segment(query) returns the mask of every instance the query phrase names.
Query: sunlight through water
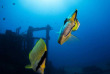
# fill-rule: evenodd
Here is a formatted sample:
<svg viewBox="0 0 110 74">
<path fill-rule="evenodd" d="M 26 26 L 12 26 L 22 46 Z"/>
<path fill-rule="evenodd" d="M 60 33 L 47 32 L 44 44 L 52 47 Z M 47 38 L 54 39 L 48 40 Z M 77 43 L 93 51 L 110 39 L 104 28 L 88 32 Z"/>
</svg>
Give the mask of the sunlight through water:
<svg viewBox="0 0 110 74">
<path fill-rule="evenodd" d="M 72 4 L 75 8 L 75 5 L 79 2 L 81 1 L 79 0 L 20 0 L 21 5 L 26 9 L 27 9 L 32 12 L 39 14 L 43 15 L 41 14 L 48 15 L 46 14 L 51 15 L 52 15 L 55 14 L 53 15 L 57 14 L 61 14 L 67 11 L 69 6 L 70 8 Z"/>
<path fill-rule="evenodd" d="M 64 9 L 64 4 L 63 0 L 21 0 L 21 3 L 23 6 L 31 11 L 35 12 L 36 13 L 43 14 L 41 13 L 47 14 L 54 14 L 55 13 L 56 14 L 62 12 Z M 46 13 L 44 13 L 44 12 L 45 12 Z"/>
</svg>

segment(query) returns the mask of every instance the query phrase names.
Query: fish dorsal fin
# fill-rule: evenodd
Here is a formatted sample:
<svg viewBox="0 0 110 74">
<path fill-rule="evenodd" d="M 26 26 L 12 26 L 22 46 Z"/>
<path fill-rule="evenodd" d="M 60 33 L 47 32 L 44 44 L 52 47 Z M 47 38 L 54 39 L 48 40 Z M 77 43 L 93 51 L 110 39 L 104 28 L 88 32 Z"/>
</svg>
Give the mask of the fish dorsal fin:
<svg viewBox="0 0 110 74">
<path fill-rule="evenodd" d="M 76 11 L 70 15 L 69 16 L 69 17 L 65 19 L 64 24 L 65 26 L 66 22 L 70 21 L 73 22 L 74 22 L 75 18 L 76 20 L 77 12 L 77 8 Z"/>
<path fill-rule="evenodd" d="M 32 69 L 32 66 L 30 65 L 26 65 L 25 68 L 28 69 Z"/>
<path fill-rule="evenodd" d="M 74 22 L 77 16 L 77 8 L 76 10 L 71 16 L 70 21 L 73 22 Z"/>
</svg>

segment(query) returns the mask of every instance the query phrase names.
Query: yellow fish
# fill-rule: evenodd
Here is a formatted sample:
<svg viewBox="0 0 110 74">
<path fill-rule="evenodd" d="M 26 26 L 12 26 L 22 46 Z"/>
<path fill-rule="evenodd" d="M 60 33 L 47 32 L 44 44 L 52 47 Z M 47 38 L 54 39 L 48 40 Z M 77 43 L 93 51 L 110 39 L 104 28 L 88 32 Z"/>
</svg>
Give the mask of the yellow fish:
<svg viewBox="0 0 110 74">
<path fill-rule="evenodd" d="M 71 35 L 72 37 L 71 33 L 72 31 L 76 31 L 79 27 L 80 24 L 76 17 L 77 17 L 77 8 L 76 11 L 71 15 L 67 18 L 66 19 L 64 22 L 64 24 L 61 29 L 59 33 L 58 43 L 62 45 L 63 43 L 67 41 L 70 37 Z"/>
<path fill-rule="evenodd" d="M 46 45 L 43 39 L 40 39 L 33 48 L 29 54 L 29 59 L 31 64 L 26 66 L 25 67 L 25 68 L 30 69 L 32 69 L 36 72 L 42 74 L 44 74 L 45 64 L 46 59 L 47 49 Z"/>
</svg>

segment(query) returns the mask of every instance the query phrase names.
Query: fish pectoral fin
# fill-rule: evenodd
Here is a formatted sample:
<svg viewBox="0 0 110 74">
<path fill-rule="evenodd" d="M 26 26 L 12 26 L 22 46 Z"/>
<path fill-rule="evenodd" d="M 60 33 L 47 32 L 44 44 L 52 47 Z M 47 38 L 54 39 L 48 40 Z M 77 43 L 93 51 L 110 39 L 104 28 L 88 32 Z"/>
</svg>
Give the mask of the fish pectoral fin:
<svg viewBox="0 0 110 74">
<path fill-rule="evenodd" d="M 75 36 L 71 34 L 71 37 L 69 38 L 71 38 L 75 41 L 80 41 L 79 38 L 78 38 Z"/>
<path fill-rule="evenodd" d="M 26 65 L 25 68 L 27 69 L 31 69 L 33 67 L 30 65 Z"/>
</svg>

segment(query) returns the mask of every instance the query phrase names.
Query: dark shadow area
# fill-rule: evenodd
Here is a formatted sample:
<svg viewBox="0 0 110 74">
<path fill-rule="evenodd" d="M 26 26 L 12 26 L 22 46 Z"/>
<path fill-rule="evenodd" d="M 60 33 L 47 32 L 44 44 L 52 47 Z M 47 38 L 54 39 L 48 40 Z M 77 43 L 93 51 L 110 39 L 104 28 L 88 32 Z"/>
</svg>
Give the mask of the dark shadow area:
<svg viewBox="0 0 110 74">
<path fill-rule="evenodd" d="M 46 37 L 42 39 L 46 40 L 45 41 L 48 49 L 49 51 L 49 44 L 48 46 L 50 38 L 49 33 L 51 29 L 52 31 L 52 29 L 48 24 L 46 27 L 38 28 L 34 28 L 30 26 L 27 31 L 27 34 L 24 33 L 24 32 L 21 34 L 19 34 L 21 27 L 17 28 L 15 33 L 10 30 L 6 30 L 5 34 L 0 34 L 0 53 L 1 51 L 0 56 L 0 74 L 7 74 L 5 73 L 10 74 L 36 74 L 36 72 L 35 72 L 31 69 L 25 69 L 24 67 L 29 64 L 30 64 L 28 55 L 31 50 L 32 49 L 34 45 L 34 41 L 39 39 L 39 37 L 33 37 L 33 32 L 36 31 L 45 30 L 46 32 Z M 95 66 L 90 66 L 82 68 L 82 72 L 75 72 L 72 74 L 110 74 L 110 63 L 109 61 L 106 65 L 107 67 L 108 68 L 104 70 L 99 67 Z M 64 67 L 61 68 L 55 68 L 52 63 L 52 62 L 48 60 L 48 56 L 47 55 L 46 63 L 45 74 L 68 74 Z M 71 73 L 73 72 L 68 72 Z"/>
<path fill-rule="evenodd" d="M 1 51 L 0 58 L 1 58 L 0 61 L 0 74 L 7 74 L 5 73 L 10 74 L 36 74 L 36 72 L 35 72 L 31 69 L 25 69 L 24 67 L 29 64 L 30 64 L 29 60 L 28 55 L 31 49 L 33 48 L 34 44 L 34 39 L 40 39 L 37 37 L 33 37 L 33 32 L 36 31 L 42 30 L 46 30 L 46 38 L 43 38 L 45 41 L 48 49 L 49 44 L 48 46 L 48 43 L 50 39 L 49 34 L 49 30 L 50 32 L 51 28 L 48 24 L 46 27 L 38 28 L 29 27 L 27 31 L 27 34 L 23 34 L 23 32 L 21 35 L 19 34 L 21 27 L 17 28 L 16 31 L 17 32 L 13 32 L 10 30 L 6 30 L 5 34 L 0 34 L 0 53 Z M 49 59 L 47 57 L 46 62 L 45 74 L 65 74 L 65 72 L 63 68 L 59 69 L 54 68 L 51 62 L 52 61 L 47 60 Z"/>
<path fill-rule="evenodd" d="M 87 66 L 89 67 L 84 67 L 82 70 L 82 74 L 110 74 L 110 69 L 109 68 L 105 70 L 99 67 L 95 66 Z"/>
<path fill-rule="evenodd" d="M 0 53 L 1 51 L 0 56 L 1 60 L 0 61 L 0 74 L 6 74 L 4 73 L 11 74 L 16 74 L 28 72 L 28 70 L 25 70 L 24 66 L 29 62 L 27 58 L 24 54 L 24 52 L 22 46 L 23 37 L 19 35 L 18 35 L 15 33 L 9 30 L 7 30 L 5 34 L 0 34 Z"/>
<path fill-rule="evenodd" d="M 103 70 L 101 68 L 94 66 L 88 66 L 90 67 L 86 67 L 82 69 L 84 74 L 103 74 Z"/>
</svg>

